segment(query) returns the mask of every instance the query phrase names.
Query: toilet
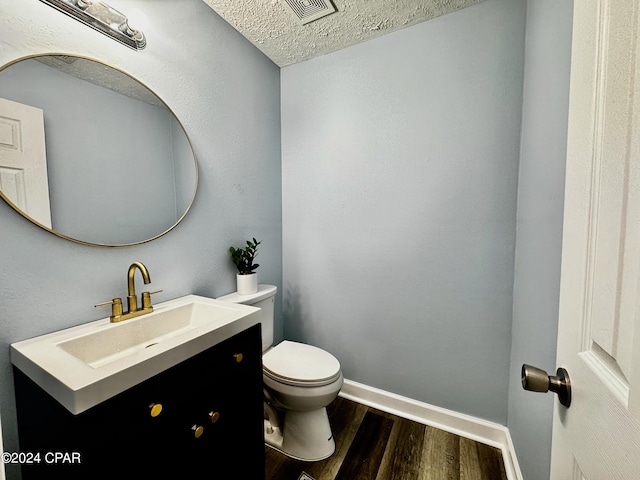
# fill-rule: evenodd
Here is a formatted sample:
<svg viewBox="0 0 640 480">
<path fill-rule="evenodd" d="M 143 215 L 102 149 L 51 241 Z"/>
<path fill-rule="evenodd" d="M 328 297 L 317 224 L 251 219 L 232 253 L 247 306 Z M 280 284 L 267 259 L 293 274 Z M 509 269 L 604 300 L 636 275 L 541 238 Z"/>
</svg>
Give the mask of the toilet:
<svg viewBox="0 0 640 480">
<path fill-rule="evenodd" d="M 335 450 L 335 444 L 328 418 L 326 408 L 337 396 L 343 384 L 343 376 L 340 369 L 340 363 L 333 355 L 317 347 L 286 340 L 273 347 L 274 329 L 274 304 L 277 287 L 270 285 L 259 285 L 257 293 L 245 295 L 234 293 L 218 298 L 222 300 L 249 305 L 261 308 L 262 341 L 265 420 L 265 443 L 288 456 L 302 461 L 317 461 L 330 457 Z"/>
</svg>

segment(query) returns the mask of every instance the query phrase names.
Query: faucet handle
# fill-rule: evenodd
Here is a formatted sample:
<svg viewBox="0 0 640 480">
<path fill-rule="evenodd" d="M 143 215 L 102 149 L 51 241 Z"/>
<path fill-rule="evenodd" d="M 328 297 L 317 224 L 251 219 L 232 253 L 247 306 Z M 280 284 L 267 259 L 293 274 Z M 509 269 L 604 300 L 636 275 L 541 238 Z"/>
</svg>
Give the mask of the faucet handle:
<svg viewBox="0 0 640 480">
<path fill-rule="evenodd" d="M 94 305 L 94 307 L 106 306 L 107 305 L 112 305 L 112 317 L 117 317 L 122 315 L 123 311 L 122 306 L 122 302 L 121 298 L 115 298 L 110 301 L 101 303 Z"/>
<path fill-rule="evenodd" d="M 156 290 L 158 291 L 148 292 L 143 292 L 142 295 L 142 307 L 143 309 L 150 308 L 152 307 L 151 302 L 150 296 L 154 294 L 156 294 L 161 292 L 164 290 Z"/>
</svg>

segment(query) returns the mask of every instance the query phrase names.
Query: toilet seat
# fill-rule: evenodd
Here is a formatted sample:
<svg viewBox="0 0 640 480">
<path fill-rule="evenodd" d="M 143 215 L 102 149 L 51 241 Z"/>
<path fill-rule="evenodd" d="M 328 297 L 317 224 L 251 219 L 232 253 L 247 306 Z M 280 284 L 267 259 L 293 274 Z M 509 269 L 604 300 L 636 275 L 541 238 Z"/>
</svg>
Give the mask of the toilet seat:
<svg viewBox="0 0 640 480">
<path fill-rule="evenodd" d="M 263 373 L 274 381 L 284 384 L 293 386 L 314 387 L 328 385 L 340 378 L 340 363 L 333 355 L 317 347 L 300 343 L 285 340 L 267 352 L 263 356 Z"/>
</svg>

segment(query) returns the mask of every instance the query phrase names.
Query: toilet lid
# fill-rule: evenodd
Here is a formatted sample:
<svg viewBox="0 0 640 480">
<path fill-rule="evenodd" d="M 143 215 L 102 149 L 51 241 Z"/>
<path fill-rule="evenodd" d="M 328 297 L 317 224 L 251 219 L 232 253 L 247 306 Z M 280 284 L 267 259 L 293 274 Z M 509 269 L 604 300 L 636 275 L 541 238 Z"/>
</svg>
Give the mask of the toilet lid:
<svg viewBox="0 0 640 480">
<path fill-rule="evenodd" d="M 271 378 L 282 383 L 293 385 L 319 386 L 331 383 L 340 375 L 340 364 L 334 356 L 320 348 L 300 343 L 285 340 L 263 355 L 263 372 Z"/>
</svg>

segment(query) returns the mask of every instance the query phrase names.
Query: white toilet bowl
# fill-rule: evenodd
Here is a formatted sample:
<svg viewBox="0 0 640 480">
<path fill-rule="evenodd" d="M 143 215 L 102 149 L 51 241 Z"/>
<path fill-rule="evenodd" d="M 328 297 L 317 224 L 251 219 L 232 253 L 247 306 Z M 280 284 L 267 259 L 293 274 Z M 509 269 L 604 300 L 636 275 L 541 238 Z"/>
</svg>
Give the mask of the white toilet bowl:
<svg viewBox="0 0 640 480">
<path fill-rule="evenodd" d="M 276 286 L 260 284 L 255 294 L 242 295 L 237 293 L 228 294 L 218 299 L 259 307 L 262 330 L 263 372 L 265 399 L 264 405 L 265 413 L 265 443 L 291 457 L 306 461 L 316 461 L 329 457 L 336 449 L 325 407 L 335 399 L 344 383 L 338 360 L 331 354 L 319 348 L 296 342 L 284 341 L 274 347 L 274 301 L 277 290 Z"/>
<path fill-rule="evenodd" d="M 265 388 L 265 440 L 267 444 L 287 455 L 300 460 L 315 461 L 324 459 L 332 455 L 335 450 L 335 444 L 325 407 L 336 398 L 343 384 L 343 376 L 340 370 L 340 364 L 334 356 L 319 348 L 296 342 L 284 341 L 263 355 L 263 376 Z"/>
</svg>

